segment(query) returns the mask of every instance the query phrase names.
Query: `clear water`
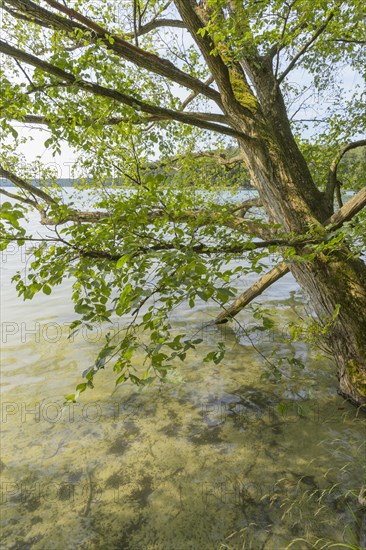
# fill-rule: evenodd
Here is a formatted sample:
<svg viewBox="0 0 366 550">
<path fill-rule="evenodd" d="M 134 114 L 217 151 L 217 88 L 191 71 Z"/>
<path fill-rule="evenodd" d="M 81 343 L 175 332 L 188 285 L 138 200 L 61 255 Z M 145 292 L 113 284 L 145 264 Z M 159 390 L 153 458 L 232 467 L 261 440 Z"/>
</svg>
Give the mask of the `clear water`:
<svg viewBox="0 0 366 550">
<path fill-rule="evenodd" d="M 204 341 L 172 375 L 168 384 L 153 386 L 141 393 L 129 384 L 114 392 L 114 374 L 107 370 L 99 375 L 95 389 L 84 394 L 79 404 L 63 409 L 64 396 L 72 392 L 83 371 L 91 364 L 103 339 L 101 332 L 85 332 L 69 341 L 67 324 L 74 319 L 68 280 L 50 296 L 38 295 L 30 302 L 20 302 L 9 280 L 16 267 L 27 271 L 28 256 L 14 247 L 1 257 L 2 385 L 1 514 L 3 549 L 79 549 L 167 550 L 325 548 L 334 543 L 364 547 L 366 536 L 365 512 L 356 502 L 365 478 L 365 418 L 336 395 L 337 382 L 331 361 L 312 352 L 302 343 L 292 347 L 307 365 L 305 370 L 288 369 L 287 376 L 277 383 L 260 380 L 264 363 L 241 330 L 232 325 L 201 330 L 206 321 L 218 313 L 214 305 L 201 304 L 195 311 L 182 309 L 175 313 L 175 327 L 202 333 Z M 267 291 L 261 300 L 276 309 L 281 323 L 296 319 L 296 307 L 300 312 L 304 297 L 289 274 Z M 224 340 L 229 352 L 218 367 L 202 361 L 217 339 Z M 269 353 L 278 344 L 284 356 L 291 351 L 280 332 L 263 337 L 259 344 L 262 352 Z M 250 314 L 243 311 L 239 320 L 245 324 Z M 243 289 L 256 279 L 246 277 Z"/>
</svg>

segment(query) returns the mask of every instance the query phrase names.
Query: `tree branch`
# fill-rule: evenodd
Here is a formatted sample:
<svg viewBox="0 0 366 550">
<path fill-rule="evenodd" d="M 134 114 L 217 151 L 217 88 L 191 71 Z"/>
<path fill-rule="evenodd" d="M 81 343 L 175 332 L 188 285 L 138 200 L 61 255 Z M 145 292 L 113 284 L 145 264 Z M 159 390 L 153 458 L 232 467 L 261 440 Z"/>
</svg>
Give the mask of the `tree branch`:
<svg viewBox="0 0 366 550">
<path fill-rule="evenodd" d="M 19 20 L 26 21 L 26 22 L 36 24 L 45 28 L 51 28 L 51 26 L 45 22 L 39 19 L 33 17 L 29 17 L 26 15 L 12 10 L 5 5 L 5 1 L 3 1 L 1 7 L 8 13 L 13 17 Z"/>
<path fill-rule="evenodd" d="M 274 44 L 270 49 L 267 55 L 271 60 L 276 54 L 276 62 L 274 74 L 277 79 L 280 59 L 280 52 L 283 47 L 281 44 L 283 41 L 286 29 L 288 24 L 288 20 L 292 9 L 296 1 L 297 0 L 293 0 L 290 4 L 286 4 L 287 11 L 284 17 L 284 21 L 281 33 L 280 43 Z"/>
<path fill-rule="evenodd" d="M 76 77 L 72 74 L 34 56 L 7 44 L 7 43 L 0 40 L 0 52 L 38 68 L 49 74 L 71 83 L 75 88 L 94 95 L 108 98 L 130 107 L 137 111 L 141 111 L 150 115 L 157 116 L 167 120 L 172 120 L 238 138 L 245 139 L 253 139 L 248 136 L 231 128 L 214 123 L 202 120 L 200 116 L 196 117 L 196 114 L 185 113 L 150 104 L 112 89 Z"/>
<path fill-rule="evenodd" d="M 250 207 L 258 205 L 258 199 L 251 199 L 241 203 L 228 212 L 232 214 L 240 210 L 240 216 L 234 218 L 221 221 L 220 213 L 213 212 L 202 209 L 187 209 L 177 215 L 168 214 L 170 222 L 180 223 L 196 219 L 199 215 L 199 225 L 202 226 L 217 223 L 241 232 L 246 231 L 259 238 L 270 238 L 274 236 L 263 226 L 251 220 L 245 220 L 243 217 Z M 41 225 L 62 225 L 68 222 L 85 223 L 97 223 L 104 218 L 110 218 L 111 214 L 106 211 L 80 211 L 72 209 L 68 214 L 59 219 L 57 217 L 49 217 L 45 211 L 37 201 L 26 198 L 5 191 L 2 193 L 21 202 L 30 204 L 41 213 Z M 28 183 L 11 172 L 0 167 L 0 177 L 4 177 L 15 184 L 17 187 L 43 199 L 49 204 L 56 205 L 57 203 L 47 194 L 38 188 Z M 166 213 L 164 209 L 160 208 L 150 211 L 149 220 L 157 219 Z M 124 223 L 128 220 L 119 216 L 119 223 Z"/>
<path fill-rule="evenodd" d="M 8 197 L 16 200 L 21 203 L 28 204 L 36 208 L 38 208 L 38 203 L 35 201 L 25 197 L 11 193 L 0 187 L 0 193 Z"/>
<path fill-rule="evenodd" d="M 202 6 L 190 1 L 184 0 L 174 0 L 175 5 L 181 17 L 199 48 L 220 91 L 220 95 L 227 111 L 250 121 L 254 120 L 253 112 L 238 101 L 233 90 L 229 70 L 220 55 L 213 56 L 211 52 L 215 49 L 215 45 L 208 35 L 202 36 L 199 31 L 206 25 L 198 14 L 199 10 Z M 242 77 L 244 83 L 244 74 Z"/>
<path fill-rule="evenodd" d="M 339 38 L 335 38 L 331 40 L 327 40 L 327 42 L 338 42 L 351 44 L 366 45 L 366 40 L 362 39 L 355 39 Z"/>
<path fill-rule="evenodd" d="M 158 28 L 166 27 L 175 28 L 186 28 L 186 27 L 183 21 L 175 19 L 155 19 L 145 24 L 140 26 L 137 32 L 137 36 L 141 36 L 146 34 Z M 133 37 L 133 32 L 125 35 L 131 38 Z"/>
<path fill-rule="evenodd" d="M 202 158 L 211 158 L 217 161 L 217 163 L 221 165 L 230 167 L 240 162 L 244 162 L 244 158 L 241 154 L 236 156 L 227 158 L 224 154 L 213 152 L 215 151 L 200 151 L 189 154 L 189 158 L 195 158 L 193 159 Z M 155 167 L 165 167 L 182 160 L 182 156 L 178 156 L 170 157 L 168 159 L 160 161 L 156 161 L 151 164 Z"/>
<path fill-rule="evenodd" d="M 286 263 L 282 262 L 276 266 L 264 275 L 254 284 L 244 292 L 210 323 L 216 325 L 226 323 L 235 316 L 246 306 L 265 291 L 270 286 L 290 271 Z"/>
<path fill-rule="evenodd" d="M 50 205 L 55 205 L 58 203 L 52 197 L 42 190 L 28 183 L 11 172 L 7 170 L 2 166 L 0 164 L 0 177 L 5 178 L 13 183 L 17 187 L 29 193 L 34 197 L 38 197 L 45 202 Z"/>
<path fill-rule="evenodd" d="M 95 43 L 102 41 L 107 48 L 123 58 L 142 68 L 171 80 L 188 88 L 199 92 L 221 105 L 220 93 L 206 85 L 198 79 L 182 71 L 169 61 L 161 58 L 155 54 L 146 51 L 128 42 L 119 36 L 112 34 L 106 29 L 75 10 L 67 7 L 54 0 L 45 0 L 50 6 L 69 17 L 68 19 L 48 10 L 29 0 L 5 0 L 5 3 L 9 4 L 28 16 L 32 16 L 55 29 L 62 30 L 72 36 L 76 29 L 82 30 L 90 42 Z"/>
<path fill-rule="evenodd" d="M 238 155 L 228 158 L 222 158 L 222 157 L 218 159 L 219 164 L 223 165 L 229 168 L 234 166 L 238 164 L 240 164 L 244 162 L 244 158 L 242 154 L 238 154 Z"/>
<path fill-rule="evenodd" d="M 230 319 L 237 315 L 242 309 L 257 297 L 262 294 L 262 292 L 289 272 L 290 270 L 286 263 L 282 262 L 276 266 L 259 279 L 257 282 L 245 291 L 209 324 L 221 324 L 225 323 Z M 338 211 L 327 220 L 324 225 L 330 227 L 332 231 L 336 229 L 356 215 L 366 204 L 366 187 L 365 187 L 351 199 Z"/>
<path fill-rule="evenodd" d="M 110 213 L 103 211 L 81 211 L 73 210 L 66 216 L 60 220 L 48 217 L 45 211 L 37 201 L 17 195 L 0 188 L 0 193 L 1 193 L 20 202 L 31 205 L 39 211 L 41 215 L 41 225 L 61 225 L 70 221 L 81 223 L 94 223 L 99 222 L 102 218 L 106 218 L 110 217 Z M 0 166 L 0 177 L 3 177 L 12 182 L 18 188 L 29 193 L 34 197 L 36 196 L 44 201 L 51 206 L 56 206 L 58 203 L 49 195 L 40 189 L 26 182 L 26 181 Z"/>
<path fill-rule="evenodd" d="M 234 205 L 236 206 L 229 211 L 232 213 L 236 213 L 234 212 L 240 211 L 240 213 L 243 217 L 247 212 L 248 210 L 254 207 L 258 208 L 263 206 L 263 204 L 260 198 L 256 197 L 257 198 L 248 199 L 236 205 Z"/>
<path fill-rule="evenodd" d="M 86 118 L 82 121 L 78 118 L 76 122 L 77 126 L 89 126 L 99 122 L 101 122 L 105 125 L 116 125 L 124 123 L 135 125 L 150 124 L 154 122 L 164 121 L 167 117 L 156 116 L 151 115 L 147 117 L 142 117 L 138 120 L 125 117 L 109 117 L 105 119 L 91 118 Z M 20 115 L 19 119 L 13 119 L 28 124 L 50 125 L 53 122 L 59 123 L 61 122 L 65 122 L 65 119 L 55 119 L 52 115 L 52 119 L 46 116 L 34 115 Z M 203 121 L 214 121 L 222 123 L 226 122 L 226 118 L 225 115 L 195 112 L 193 113 L 188 113 Z"/>
<path fill-rule="evenodd" d="M 354 216 L 358 214 L 366 205 L 366 185 L 355 195 L 341 208 L 330 217 L 324 224 L 326 226 L 332 226 L 331 229 L 334 230 L 339 228 L 344 223 L 351 220 Z"/>
<path fill-rule="evenodd" d="M 180 109 L 181 110 L 183 111 L 199 94 L 199 92 L 192 92 L 182 103 Z M 211 75 L 205 82 L 206 85 L 209 85 L 214 82 L 214 79 Z"/>
<path fill-rule="evenodd" d="M 277 83 L 280 84 L 289 73 L 293 69 L 297 62 L 306 52 L 314 43 L 318 37 L 322 34 L 334 16 L 334 12 L 331 12 L 328 16 L 324 22 L 317 30 L 314 34 L 304 45 L 293 58 L 287 67 L 277 79 Z"/>
<path fill-rule="evenodd" d="M 333 209 L 334 196 L 335 190 L 339 190 L 340 183 L 337 177 L 337 172 L 339 164 L 345 154 L 349 151 L 356 148 L 366 146 L 366 139 L 358 140 L 359 141 L 352 142 L 340 148 L 332 162 L 329 169 L 328 174 L 328 181 L 325 193 L 326 199 L 330 208 Z M 338 201 L 339 203 L 339 196 Z"/>
</svg>

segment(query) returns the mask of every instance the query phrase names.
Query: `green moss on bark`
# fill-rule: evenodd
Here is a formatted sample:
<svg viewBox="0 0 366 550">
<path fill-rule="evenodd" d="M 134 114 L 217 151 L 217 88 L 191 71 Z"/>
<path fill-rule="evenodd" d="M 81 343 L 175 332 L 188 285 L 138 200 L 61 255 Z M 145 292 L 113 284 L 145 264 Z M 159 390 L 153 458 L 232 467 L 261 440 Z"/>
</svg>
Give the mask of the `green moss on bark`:
<svg viewBox="0 0 366 550">
<path fill-rule="evenodd" d="M 366 398 L 366 375 L 365 371 L 361 368 L 356 360 L 353 359 L 348 361 L 346 371 L 349 378 L 352 384 L 357 390 L 359 394 Z"/>
</svg>

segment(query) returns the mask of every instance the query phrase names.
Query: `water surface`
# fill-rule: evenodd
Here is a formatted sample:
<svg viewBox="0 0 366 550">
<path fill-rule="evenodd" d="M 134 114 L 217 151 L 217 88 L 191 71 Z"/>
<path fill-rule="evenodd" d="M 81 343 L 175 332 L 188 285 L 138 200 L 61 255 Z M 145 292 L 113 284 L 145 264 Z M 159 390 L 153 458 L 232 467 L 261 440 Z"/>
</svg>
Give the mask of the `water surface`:
<svg viewBox="0 0 366 550">
<path fill-rule="evenodd" d="M 364 514 L 357 504 L 357 496 L 365 480 L 365 418 L 336 395 L 337 383 L 332 362 L 301 344 L 287 344 L 281 331 L 264 335 L 256 341 L 262 353 L 269 355 L 276 345 L 283 357 L 293 352 L 305 362 L 306 370 L 286 368 L 284 378 L 277 382 L 261 380 L 265 364 L 240 328 L 233 324 L 207 329 L 201 328 L 218 313 L 215 306 L 200 302 L 195 310 L 180 308 L 173 317 L 175 329 L 201 333 L 204 341 L 171 376 L 167 384 L 152 386 L 142 392 L 127 384 L 114 392 L 114 373 L 107 369 L 99 374 L 95 390 L 84 393 L 79 403 L 64 409 L 64 397 L 72 392 L 83 371 L 91 365 L 103 340 L 103 333 L 86 331 L 68 340 L 68 325 L 74 318 L 68 280 L 49 296 L 37 295 L 32 302 L 20 302 L 9 280 L 15 268 L 22 268 L 26 276 L 29 257 L 15 247 L 2 255 L 2 415 L 1 488 L 2 547 L 6 549 L 86 549 L 161 550 L 252 549 L 313 548 L 320 538 L 325 548 L 332 543 L 364 544 L 366 526 Z M 303 296 L 290 274 L 267 291 L 260 300 L 274 308 L 283 327 L 302 312 Z M 202 361 L 218 339 L 225 341 L 228 350 L 223 362 L 216 366 Z M 253 321 L 248 311 L 238 317 L 243 326 Z M 255 281 L 255 276 L 244 278 L 243 289 Z"/>
</svg>

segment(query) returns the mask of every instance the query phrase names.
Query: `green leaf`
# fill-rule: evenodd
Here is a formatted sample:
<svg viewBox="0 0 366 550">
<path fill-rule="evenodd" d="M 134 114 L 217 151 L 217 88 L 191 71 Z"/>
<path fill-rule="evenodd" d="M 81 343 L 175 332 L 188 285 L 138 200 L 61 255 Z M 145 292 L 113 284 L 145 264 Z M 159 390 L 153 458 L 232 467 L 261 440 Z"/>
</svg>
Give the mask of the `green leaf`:
<svg viewBox="0 0 366 550">
<path fill-rule="evenodd" d="M 118 385 L 123 383 L 128 377 L 124 372 L 123 374 L 122 374 L 118 377 L 116 381 L 115 386 L 119 386 Z"/>
<path fill-rule="evenodd" d="M 116 268 L 121 269 L 130 259 L 130 255 L 124 255 L 117 261 L 116 266 Z"/>
</svg>

